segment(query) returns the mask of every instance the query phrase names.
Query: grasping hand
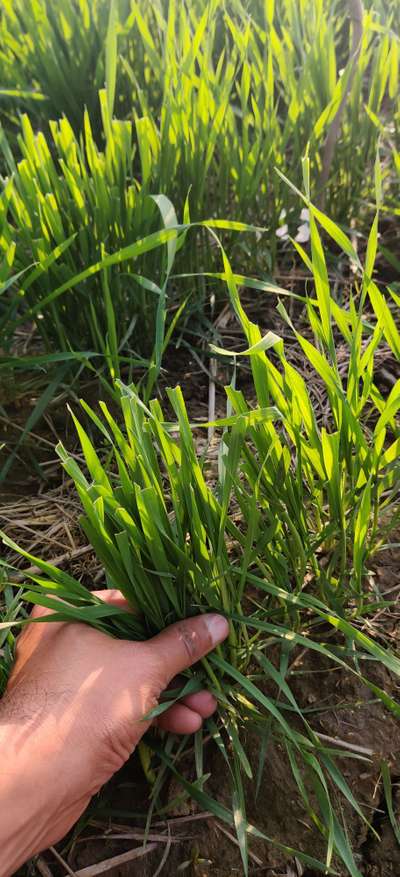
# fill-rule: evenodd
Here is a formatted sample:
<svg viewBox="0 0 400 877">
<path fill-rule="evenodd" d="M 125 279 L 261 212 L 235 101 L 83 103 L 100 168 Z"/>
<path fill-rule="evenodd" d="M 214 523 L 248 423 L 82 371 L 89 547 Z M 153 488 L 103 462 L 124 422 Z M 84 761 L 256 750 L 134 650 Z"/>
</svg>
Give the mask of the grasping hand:
<svg viewBox="0 0 400 877">
<path fill-rule="evenodd" d="M 5 695 L 0 706 L 0 877 L 8 877 L 31 856 L 62 838 L 74 824 L 89 803 L 91 797 L 126 761 L 152 722 L 142 720 L 157 703 L 162 693 L 175 676 L 199 660 L 228 636 L 228 623 L 221 615 L 208 614 L 175 624 L 147 642 L 133 643 L 114 639 L 92 628 L 76 623 L 29 624 L 18 638 L 16 660 Z M 161 728 L 178 733 L 191 733 L 199 729 L 204 718 L 210 716 L 216 707 L 215 699 L 206 690 L 189 696 L 172 706 L 155 721 Z M 97 592 L 102 599 L 125 607 L 126 603 L 118 591 Z M 35 607 L 32 614 L 36 617 L 49 611 Z"/>
</svg>

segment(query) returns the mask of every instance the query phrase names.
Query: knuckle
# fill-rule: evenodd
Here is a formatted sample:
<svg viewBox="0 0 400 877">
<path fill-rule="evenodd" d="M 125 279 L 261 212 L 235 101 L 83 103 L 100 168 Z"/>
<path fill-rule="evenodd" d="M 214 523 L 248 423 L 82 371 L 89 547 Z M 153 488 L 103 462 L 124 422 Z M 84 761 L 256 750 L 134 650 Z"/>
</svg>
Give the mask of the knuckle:
<svg viewBox="0 0 400 877">
<path fill-rule="evenodd" d="M 96 794 L 103 785 L 116 773 L 121 769 L 134 751 L 137 740 L 128 721 L 116 721 L 111 717 L 97 715 L 97 721 L 93 723 L 93 716 L 87 717 L 79 723 L 79 734 L 85 740 L 90 741 L 90 747 L 87 751 L 87 767 L 86 780 L 88 784 L 88 791 L 90 795 Z"/>
<path fill-rule="evenodd" d="M 46 614 L 46 610 L 42 607 L 35 605 L 32 610 L 31 613 L 31 618 L 35 619 L 41 617 Z"/>
<path fill-rule="evenodd" d="M 140 660 L 140 667 L 145 670 L 146 685 L 145 686 L 147 694 L 146 695 L 149 699 L 158 698 L 161 692 L 166 686 L 169 680 L 168 667 L 167 662 L 163 660 L 157 649 L 155 649 L 154 645 L 150 639 L 149 641 L 140 644 L 141 653 Z"/>
<path fill-rule="evenodd" d="M 184 621 L 178 623 L 176 630 L 177 630 L 177 635 L 188 657 L 191 662 L 195 661 L 202 653 L 201 642 L 198 634 L 191 624 L 188 622 Z"/>
<path fill-rule="evenodd" d="M 129 758 L 135 747 L 135 742 L 132 738 L 132 733 L 127 724 L 122 724 L 117 727 L 112 723 L 103 723 L 102 733 L 103 765 L 106 770 L 111 774 L 117 772 Z"/>
</svg>

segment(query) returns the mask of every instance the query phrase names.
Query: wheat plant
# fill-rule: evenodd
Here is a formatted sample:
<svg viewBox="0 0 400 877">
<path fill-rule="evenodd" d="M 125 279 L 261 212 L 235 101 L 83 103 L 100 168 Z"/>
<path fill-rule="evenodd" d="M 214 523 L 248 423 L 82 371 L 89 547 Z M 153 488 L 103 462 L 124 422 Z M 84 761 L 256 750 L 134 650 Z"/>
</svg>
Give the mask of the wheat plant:
<svg viewBox="0 0 400 877">
<path fill-rule="evenodd" d="M 351 846 L 338 796 L 364 821 L 368 819 L 345 778 L 340 759 L 363 756 L 351 749 L 338 751 L 319 736 L 306 710 L 293 693 L 288 674 L 289 660 L 301 648 L 356 677 L 399 719 L 400 706 L 365 667 L 380 665 L 399 677 L 400 661 L 384 643 L 365 634 L 364 619 L 389 604 L 367 584 L 370 560 L 385 542 L 399 518 L 399 381 L 386 397 L 376 385 L 375 356 L 386 339 L 396 348 L 398 341 L 372 278 L 377 244 L 378 214 L 371 230 L 364 265 L 344 232 L 310 202 L 309 165 L 304 161 L 304 199 L 310 212 L 311 255 L 297 245 L 311 274 L 311 290 L 304 300 L 307 323 L 302 332 L 294 327 L 281 301 L 278 308 L 310 367 L 322 384 L 325 402 L 324 420 L 300 371 L 290 363 L 284 341 L 272 331 L 263 336 L 242 308 L 236 279 L 222 246 L 223 278 L 248 346 L 240 352 L 214 348 L 212 354 L 233 360 L 244 356 L 250 361 L 256 404 L 252 407 L 233 381 L 227 388 L 227 415 L 210 424 L 190 421 L 180 387 L 168 390 L 169 415 L 155 398 L 146 406 L 134 387 L 118 383 L 121 416 L 114 416 L 103 401 L 97 411 L 81 402 L 87 426 L 73 413 L 85 465 L 59 445 L 58 453 L 83 505 L 81 525 L 103 566 L 107 586 L 120 588 L 134 611 L 130 614 L 104 604 L 70 575 L 20 549 L 3 533 L 3 541 L 42 571 L 29 574 L 23 599 L 53 609 L 52 620 L 77 619 L 115 636 L 142 640 L 175 620 L 212 609 L 223 613 L 230 621 L 230 637 L 194 671 L 219 700 L 219 721 L 210 718 L 205 727 L 218 747 L 231 779 L 232 808 L 225 807 L 208 794 L 200 740 L 196 744 L 196 780 L 179 777 L 185 791 L 222 819 L 235 825 L 246 874 L 248 836 L 267 837 L 247 821 L 243 779 L 262 775 L 266 750 L 260 745 L 256 774 L 245 749 L 249 729 L 262 738 L 267 727 L 286 752 L 304 809 L 326 841 L 326 862 L 316 862 L 301 854 L 311 867 L 329 870 L 339 858 L 352 877 L 361 877 Z M 331 291 L 318 225 L 330 235 L 353 264 L 359 279 L 348 303 L 339 307 Z M 179 776 L 173 737 L 162 747 L 149 740 L 161 763 L 152 794 L 154 807 L 168 768 Z M 212 425 L 219 435 L 217 464 L 197 449 L 196 432 Z M 347 349 L 345 374 L 337 365 L 337 332 Z M 366 298 L 375 303 L 376 323 L 364 321 Z M 21 622 L 9 620 L 0 629 L 7 630 Z M 379 169 L 377 165 L 377 185 L 379 209 Z"/>
</svg>

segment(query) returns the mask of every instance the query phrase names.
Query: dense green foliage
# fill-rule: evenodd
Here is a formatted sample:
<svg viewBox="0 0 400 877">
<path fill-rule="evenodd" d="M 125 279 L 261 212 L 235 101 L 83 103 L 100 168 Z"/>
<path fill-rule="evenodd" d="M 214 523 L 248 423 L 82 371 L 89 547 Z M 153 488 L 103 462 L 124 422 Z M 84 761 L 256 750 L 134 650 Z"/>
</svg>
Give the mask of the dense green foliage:
<svg viewBox="0 0 400 877">
<path fill-rule="evenodd" d="M 15 89 L 35 89 L 47 99 L 29 103 L 29 109 L 39 120 L 59 118 L 64 112 L 78 135 L 82 129 L 84 108 L 88 110 L 97 139 L 103 135 L 97 92 L 106 82 L 117 117 L 134 120 L 139 150 L 134 171 L 157 192 L 162 191 L 181 207 L 191 186 L 192 216 L 204 219 L 209 190 L 213 191 L 213 209 L 221 215 L 238 207 L 241 219 L 252 219 L 275 230 L 282 207 L 288 206 L 288 193 L 274 174 L 274 166 L 288 166 L 297 174 L 301 157 L 309 141 L 317 180 L 326 132 L 339 105 L 351 68 L 351 32 L 345 3 L 309 0 L 274 3 L 204 0 L 145 3 L 72 0 L 62 6 L 46 0 L 22 0 L 4 3 L 0 33 L 2 80 Z M 373 7 L 364 14 L 362 43 L 329 178 L 331 212 L 342 219 L 352 211 L 359 214 L 358 198 L 371 194 L 371 181 L 364 172 L 375 152 L 379 120 L 398 96 L 398 36 L 392 26 L 396 10 Z"/>
<path fill-rule="evenodd" d="M 17 166 L 9 153 L 9 176 L 1 206 L 3 229 L 1 247 L 5 255 L 13 258 L 12 271 L 23 271 L 20 308 L 23 317 L 34 316 L 47 349 L 84 351 L 90 349 L 117 357 L 120 345 L 134 357 L 137 350 L 143 355 L 150 354 L 154 345 L 154 332 L 157 297 L 164 282 L 167 260 L 163 260 L 160 248 L 166 238 L 162 234 L 145 237 L 163 227 L 163 218 L 172 226 L 178 225 L 172 205 L 160 200 L 161 216 L 156 204 L 132 177 L 132 123 L 109 120 L 104 91 L 102 105 L 108 135 L 105 151 L 98 150 L 93 140 L 89 117 L 85 115 L 84 143 L 80 145 L 67 119 L 51 124 L 53 143 L 48 144 L 42 132 L 34 135 L 28 116 L 22 118 L 22 136 L 18 139 L 22 156 Z M 152 257 L 150 264 L 144 259 L 138 257 L 150 252 Z M 150 271 L 152 280 L 146 285 L 146 266 Z"/>
<path fill-rule="evenodd" d="M 398 114 L 399 46 L 393 25 L 396 11 L 371 8 L 364 13 L 359 55 L 351 57 L 352 28 L 343 3 L 327 4 L 319 0 L 219 4 L 216 0 L 146 4 L 81 0 L 55 6 L 45 0 L 31 0 L 27 3 L 4 3 L 0 27 L 0 74 L 12 92 L 2 94 L 3 107 L 14 106 L 14 125 L 5 113 L 2 140 L 4 177 L 0 205 L 0 251 L 4 258 L 0 281 L 22 271 L 19 290 L 2 300 L 2 334 L 12 338 L 16 318 L 35 319 L 48 352 L 72 350 L 101 352 L 116 374 L 119 353 L 150 367 L 155 342 L 160 359 L 162 339 L 153 332 L 160 288 L 166 293 L 166 252 L 155 238 L 149 244 L 152 255 L 141 259 L 124 248 L 166 224 L 177 224 L 173 209 L 160 212 L 149 196 L 162 194 L 170 199 L 178 216 L 200 220 L 225 216 L 265 227 L 268 236 L 250 250 L 254 271 L 270 272 L 276 262 L 277 230 L 295 232 L 300 222 L 299 200 L 275 170 L 290 165 L 292 180 L 300 182 L 302 157 L 307 149 L 317 202 L 319 174 L 328 173 L 324 196 L 331 216 L 349 225 L 354 213 L 359 224 L 374 189 L 373 166 L 378 138 L 397 169 L 399 144 L 389 125 L 392 108 L 396 127 Z M 211 250 L 204 255 L 190 242 L 183 271 L 213 270 Z M 325 141 L 343 100 L 344 108 L 331 161 L 325 166 Z M 14 97 L 18 90 L 46 98 L 35 101 Z M 174 284 L 172 302 L 186 297 L 184 288 Z M 204 306 L 204 295 L 193 281 L 198 306 Z M 384 187 L 393 173 L 385 161 Z M 18 110 L 25 102 L 28 112 L 18 121 Z M 100 262 L 112 270 L 99 270 Z"/>
<path fill-rule="evenodd" d="M 293 695 L 286 676 L 289 655 L 298 645 L 313 650 L 357 676 L 399 718 L 400 705 L 359 669 L 366 655 L 400 676 L 399 659 L 360 631 L 354 618 L 373 614 L 383 601 L 364 586 L 371 558 L 398 518 L 397 498 L 400 480 L 399 438 L 396 417 L 400 408 L 399 381 L 385 399 L 374 382 L 374 360 L 386 335 L 399 357 L 399 334 L 391 327 L 389 312 L 372 278 L 377 241 L 377 220 L 371 229 L 364 268 L 346 235 L 306 199 L 311 215 L 311 258 L 303 256 L 312 273 L 315 298 L 304 299 L 309 324 L 305 332 L 296 331 L 281 303 L 280 311 L 290 325 L 306 360 L 321 380 L 328 403 L 323 422 L 300 371 L 288 362 L 283 341 L 271 331 L 263 338 L 257 325 L 249 321 L 241 305 L 234 276 L 223 249 L 224 272 L 231 300 L 249 346 L 241 355 L 213 348 L 216 355 L 250 357 L 257 406 L 252 408 L 232 383 L 227 389 L 227 416 L 209 425 L 220 431 L 218 471 L 210 472 L 206 458 L 199 456 L 180 387 L 167 391 L 175 420 L 168 422 L 157 399 L 146 408 L 134 389 L 119 384 L 122 425 L 101 402 L 101 417 L 83 401 L 84 411 L 97 429 L 94 441 L 74 414 L 87 474 L 61 445 L 58 450 L 66 472 L 74 482 L 85 512 L 80 522 L 105 571 L 107 586 L 120 588 L 136 613 L 132 616 L 104 605 L 71 577 L 21 550 L 22 555 L 42 569 L 42 575 L 31 574 L 26 599 L 55 609 L 59 618 L 78 618 L 116 635 L 141 639 L 160 630 L 173 621 L 212 607 L 231 619 L 229 642 L 201 663 L 208 684 L 220 701 L 222 728 L 234 744 L 231 764 L 233 797 L 241 817 L 236 826 L 244 863 L 247 870 L 246 821 L 242 774 L 253 777 L 241 734 L 249 725 L 261 736 L 266 722 L 287 751 L 299 792 L 309 815 L 328 840 L 327 867 L 334 851 L 354 877 L 360 874 L 347 841 L 345 825 L 335 808 L 331 786 L 336 787 L 365 820 L 332 751 L 319 739 Z M 360 277 L 360 296 L 345 310 L 332 297 L 316 217 L 351 259 Z M 334 341 L 334 325 L 346 344 L 347 374 L 340 374 Z M 368 295 L 378 316 L 375 325 L 364 326 L 362 313 Z M 268 658 L 267 644 L 277 643 L 281 651 L 279 670 Z M 211 719 L 207 727 L 230 764 L 223 739 Z M 186 782 L 186 789 L 213 810 L 217 804 Z M 266 680 L 278 689 L 285 706 L 263 690 Z M 301 771 L 314 792 L 319 805 L 311 804 Z M 339 633 L 335 645 L 330 644 L 326 626 Z M 64 601 L 62 608 L 52 597 L 53 593 Z M 5 544 L 17 548 L 6 535 Z"/>
<path fill-rule="evenodd" d="M 386 287 L 376 275 L 377 253 L 395 270 L 400 260 L 379 238 L 379 221 L 400 213 L 399 5 L 391 0 L 367 0 L 360 21 L 343 0 L 184 0 L 65 0 L 4 0 L 0 14 L 0 375 L 29 368 L 29 398 L 37 400 L 0 473 L 6 475 L 23 441 L 61 385 L 67 394 L 71 374 L 98 374 L 113 403 L 73 410 L 80 448 L 77 455 L 58 445 L 58 455 L 83 504 L 82 528 L 104 570 L 105 585 L 120 588 L 136 612 L 129 614 L 101 602 L 67 572 L 29 554 L 4 533 L 3 544 L 39 568 L 18 591 L 11 583 L 12 554 L 1 563 L 0 693 L 4 688 L 13 657 L 15 627 L 28 623 L 21 599 L 55 609 L 55 618 L 81 620 L 117 637 L 145 638 L 177 619 L 213 608 L 230 619 L 230 639 L 187 677 L 190 691 L 200 677 L 219 699 L 219 719 L 209 719 L 205 729 L 219 748 L 232 781 L 232 810 L 212 799 L 207 790 L 201 733 L 195 739 L 195 782 L 179 776 L 184 791 L 236 830 L 246 874 L 248 866 L 247 834 L 266 837 L 247 823 L 244 778 L 262 781 L 268 734 L 283 746 L 307 815 L 326 840 L 325 863 L 297 853 L 312 869 L 324 870 L 340 859 L 350 877 L 361 877 L 347 834 L 345 810 L 350 806 L 365 823 L 368 818 L 348 785 L 338 752 L 317 734 L 307 708 L 294 695 L 288 666 L 300 648 L 318 654 L 324 667 L 342 668 L 400 719 L 400 704 L 377 683 L 375 664 L 399 677 L 400 663 L 383 638 L 366 636 L 364 622 L 389 605 L 368 582 L 371 562 L 399 521 L 400 447 L 400 379 L 391 376 L 390 390 L 378 379 L 381 354 L 400 362 L 399 291 L 395 281 Z M 190 422 L 183 386 L 168 390 L 164 401 L 156 396 L 163 357 L 189 300 L 206 326 L 227 297 L 243 331 L 246 348 L 240 352 L 209 345 L 209 356 L 233 367 L 224 416 L 209 423 Z M 276 299 L 281 334 L 263 333 L 241 304 L 240 287 Z M 155 751 L 159 768 L 151 799 L 156 807 L 168 767 L 176 775 L 176 741 L 171 737 Z M 258 771 L 253 772 L 246 749 L 247 731 L 260 735 Z M 281 260 L 296 259 L 296 287 L 275 276 Z M 23 357 L 13 353 L 25 326 L 40 345 Z M 219 452 L 214 464 L 197 436 L 214 430 Z M 196 358 L 203 356 L 192 324 L 186 336 Z M 239 389 L 243 362 L 253 378 L 250 390 Z M 341 111 L 329 162 L 326 149 Z M 388 767 L 381 773 L 387 794 Z M 341 749 L 342 758 L 361 754 Z"/>
</svg>

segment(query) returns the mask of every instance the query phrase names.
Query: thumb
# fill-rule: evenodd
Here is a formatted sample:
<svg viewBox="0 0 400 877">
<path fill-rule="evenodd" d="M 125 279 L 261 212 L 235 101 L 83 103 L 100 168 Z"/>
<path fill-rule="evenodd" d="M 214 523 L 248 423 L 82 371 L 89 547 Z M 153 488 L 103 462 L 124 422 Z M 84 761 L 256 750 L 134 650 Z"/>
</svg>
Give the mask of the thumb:
<svg viewBox="0 0 400 877">
<path fill-rule="evenodd" d="M 151 649 L 152 657 L 159 665 L 167 684 L 177 675 L 195 663 L 213 649 L 226 638 L 229 632 L 229 623 L 222 615 L 214 614 L 205 614 L 196 617 L 180 621 L 172 625 L 156 636 L 146 642 L 146 646 Z"/>
</svg>

